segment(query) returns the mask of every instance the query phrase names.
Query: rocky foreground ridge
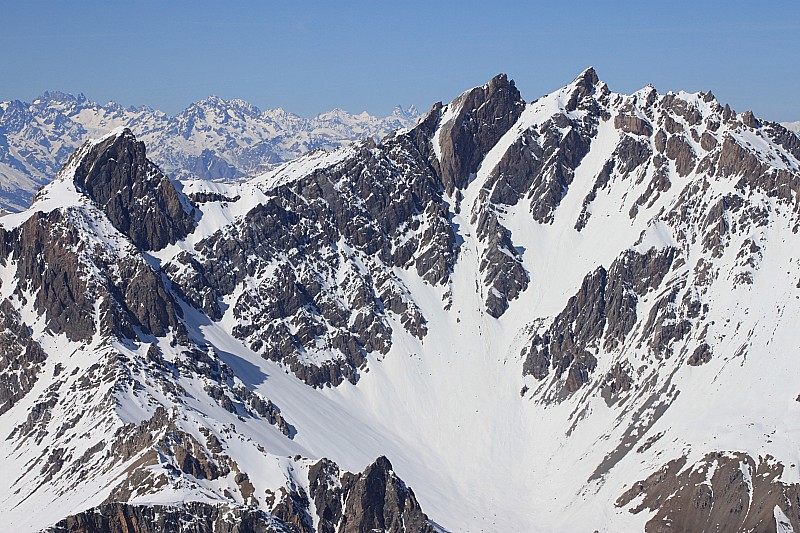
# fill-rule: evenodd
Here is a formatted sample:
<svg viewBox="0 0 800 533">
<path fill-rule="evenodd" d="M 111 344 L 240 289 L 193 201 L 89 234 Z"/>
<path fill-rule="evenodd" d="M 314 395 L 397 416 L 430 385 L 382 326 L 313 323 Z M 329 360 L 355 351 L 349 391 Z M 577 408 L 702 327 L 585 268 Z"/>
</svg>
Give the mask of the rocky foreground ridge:
<svg viewBox="0 0 800 533">
<path fill-rule="evenodd" d="M 795 322 L 800 318 L 800 208 L 800 138 L 783 127 L 721 104 L 709 93 L 662 95 L 649 86 L 632 95 L 614 94 L 591 68 L 562 89 L 527 104 L 505 74 L 433 108 L 412 128 L 329 152 L 317 151 L 240 184 L 171 180 L 147 158 L 145 146 L 124 128 L 82 146 L 26 212 L 0 218 L 0 313 L 4 354 L 0 364 L 0 434 L 6 435 L 0 466 L 11 482 L 0 497 L 8 521 L 23 531 L 171 530 L 179 523 L 198 531 L 506 531 L 599 530 L 786 531 L 800 528 L 797 371 Z"/>
</svg>

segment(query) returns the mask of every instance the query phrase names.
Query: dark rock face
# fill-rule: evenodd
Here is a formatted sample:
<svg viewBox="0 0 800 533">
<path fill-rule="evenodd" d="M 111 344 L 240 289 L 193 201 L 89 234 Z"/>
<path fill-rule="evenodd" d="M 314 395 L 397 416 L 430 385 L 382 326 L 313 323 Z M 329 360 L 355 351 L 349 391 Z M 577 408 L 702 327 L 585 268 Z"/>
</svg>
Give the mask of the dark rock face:
<svg viewBox="0 0 800 533">
<path fill-rule="evenodd" d="M 717 138 L 707 132 L 704 132 L 701 138 L 701 146 L 704 150 L 709 151 L 713 150 L 717 145 Z"/>
<path fill-rule="evenodd" d="M 696 348 L 690 357 L 687 361 L 688 364 L 694 366 L 698 366 L 706 363 L 711 360 L 712 356 L 712 351 L 710 347 L 707 343 L 702 343 Z"/>
<path fill-rule="evenodd" d="M 0 415 L 7 411 L 30 391 L 37 380 L 41 365 L 46 360 L 46 354 L 42 349 L 38 342 L 32 339 L 27 326 L 9 300 L 5 299 L 0 304 Z"/>
<path fill-rule="evenodd" d="M 499 74 L 486 85 L 474 89 L 464 94 L 451 104 L 457 108 L 458 112 L 452 120 L 442 128 L 439 138 L 441 152 L 440 165 L 441 180 L 448 194 L 452 194 L 455 189 L 465 188 L 470 175 L 474 173 L 485 155 L 518 119 L 524 109 L 524 103 L 513 81 L 508 79 L 505 74 Z"/>
<path fill-rule="evenodd" d="M 626 115 L 620 114 L 615 117 L 614 122 L 615 127 L 627 133 L 631 133 L 635 135 L 649 137 L 652 133 L 652 127 L 649 122 L 635 115 Z"/>
<path fill-rule="evenodd" d="M 290 533 L 290 529 L 272 516 L 259 510 L 223 505 L 215 505 L 197 502 L 185 503 L 182 508 L 157 505 L 148 506 L 122 503 L 108 503 L 66 518 L 47 530 L 46 533 Z"/>
<path fill-rule="evenodd" d="M 344 501 L 344 489 L 340 482 L 340 472 L 337 464 L 327 459 L 323 459 L 309 468 L 309 492 L 314 502 L 319 520 L 318 533 L 335 533 L 342 517 Z"/>
<path fill-rule="evenodd" d="M 566 111 L 574 111 L 581 108 L 586 104 L 585 99 L 590 96 L 595 92 L 596 88 L 600 81 L 593 67 L 589 67 L 574 80 L 572 84 L 573 90 L 565 107 Z"/>
<path fill-rule="evenodd" d="M 694 106 L 674 93 L 670 93 L 663 96 L 661 103 L 662 107 L 672 112 L 673 114 L 683 118 L 686 123 L 690 126 L 695 126 L 701 123 L 703 117 L 699 110 Z"/>
<path fill-rule="evenodd" d="M 341 475 L 336 464 L 324 459 L 311 467 L 309 471 L 310 490 L 319 518 L 319 533 L 345 532 L 350 533 L 369 533 L 375 531 L 383 531 L 393 533 L 411 532 L 430 533 L 435 532 L 427 517 L 422 511 L 412 491 L 393 473 L 391 463 L 384 457 L 380 457 L 360 475 L 348 473 Z"/>
<path fill-rule="evenodd" d="M 570 120 L 566 116 L 558 115 L 563 121 L 551 120 L 545 123 L 539 131 L 542 154 L 541 162 L 533 170 L 529 194 L 531 198 L 530 210 L 534 219 L 541 223 L 552 223 L 556 209 L 560 204 L 567 192 L 574 176 L 574 171 L 590 149 L 589 132 L 584 130 L 584 125 Z M 566 134 L 562 135 L 561 128 L 570 126 Z M 591 121 L 587 126 L 592 129 L 597 125 Z"/>
<path fill-rule="evenodd" d="M 0 228 L 5 245 L 0 252 L 0 260 L 5 261 L 11 256 L 16 261 L 19 282 L 14 293 L 23 300 L 27 291 L 35 295 L 34 308 L 47 317 L 48 328 L 55 334 L 63 333 L 72 341 L 88 341 L 95 332 L 95 304 L 99 302 L 101 334 L 115 334 L 121 337 L 134 338 L 133 326 L 140 326 L 147 334 L 164 335 L 169 328 L 181 329 L 178 307 L 164 287 L 161 278 L 135 252 L 124 258 L 94 243 L 93 237 L 86 229 L 92 226 L 87 214 L 79 209 L 68 208 L 47 213 L 36 212 L 21 226 L 10 231 Z"/>
<path fill-rule="evenodd" d="M 292 533 L 314 533 L 312 519 L 308 511 L 309 503 L 308 497 L 303 489 L 296 486 L 292 483 L 289 491 L 281 488 L 282 500 L 273 508 L 272 513 L 284 523 L 285 523 Z"/>
<path fill-rule="evenodd" d="M 675 161 L 676 168 L 678 175 L 682 177 L 686 176 L 694 169 L 696 156 L 691 146 L 686 139 L 681 136 L 673 135 L 667 140 L 665 154 L 669 159 Z"/>
<path fill-rule="evenodd" d="M 387 267 L 415 268 L 419 275 L 430 284 L 442 284 L 448 281 L 457 255 L 456 237 L 450 221 L 452 215 L 442 197 L 442 185 L 425 155 L 417 149 L 417 129 L 406 135 L 391 137 L 377 145 L 365 141 L 357 148 L 358 155 L 271 190 L 273 198 L 249 211 L 241 222 L 198 243 L 195 254 L 183 254 L 164 268 L 177 292 L 214 319 L 221 318 L 220 298 L 233 292 L 247 279 L 259 280 L 254 288 L 243 293 L 231 304 L 238 323 L 233 333 L 247 342 L 252 349 L 275 361 L 282 361 L 307 383 L 318 386 L 356 380 L 369 352 L 386 353 L 391 345 L 391 329 L 386 318 L 391 312 L 410 333 L 421 338 L 426 332 L 425 320 L 398 278 Z M 332 348 L 339 356 L 334 360 L 312 365 L 305 361 L 305 354 Z"/>
<path fill-rule="evenodd" d="M 74 157 L 83 156 L 75 171 L 75 185 L 96 202 L 116 228 L 127 236 L 142 250 L 157 250 L 186 236 L 194 226 L 193 209 L 188 199 L 180 195 L 167 177 L 151 162 L 146 158 L 144 143 L 137 141 L 127 128 L 123 133 L 108 138 L 92 147 L 84 154 L 84 150 L 77 151 Z"/>
<path fill-rule="evenodd" d="M 638 297 L 657 287 L 671 267 L 677 250 L 670 248 L 660 250 L 653 248 L 646 255 L 629 250 L 613 262 L 609 270 L 601 267 L 585 277 L 578 293 L 571 297 L 565 308 L 543 334 L 536 334 L 530 346 L 522 351 L 524 356 L 523 374 L 529 374 L 538 379 L 545 379 L 551 366 L 558 378 L 567 373 L 564 386 L 569 393 L 574 392 L 588 381 L 589 375 L 596 367 L 596 354 L 600 349 L 611 350 L 623 342 L 637 320 L 636 312 Z"/>
<path fill-rule="evenodd" d="M 521 255 L 513 243 L 511 237 L 511 232 L 500 223 L 496 213 L 490 210 L 484 210 L 480 216 L 478 223 L 478 237 L 487 244 L 481 258 L 480 270 L 484 277 L 484 283 L 489 288 L 485 298 L 487 314 L 498 319 L 508 309 L 508 302 L 518 297 L 527 287 L 530 278 L 522 263 Z"/>
<path fill-rule="evenodd" d="M 427 517 L 421 510 L 412 490 L 393 474 L 391 465 L 385 457 L 380 457 L 357 478 L 343 479 L 344 483 L 352 488 L 346 499 L 341 528 L 342 533 L 366 533 L 378 530 L 396 533 L 411 531 L 423 533 L 434 533 Z"/>
<path fill-rule="evenodd" d="M 75 251 L 82 239 L 79 229 L 72 224 L 68 217 L 62 211 L 52 211 L 48 213 L 36 213 L 21 226 L 9 232 L 0 228 L 6 244 L 1 253 L 3 262 L 11 255 L 16 260 L 19 283 L 17 290 L 19 297 L 26 291 L 35 295 L 34 306 L 39 313 L 46 315 L 49 329 L 55 334 L 64 333 L 72 340 L 89 340 L 94 333 L 93 304 L 85 278 L 85 269 Z"/>
<path fill-rule="evenodd" d="M 539 143 L 540 136 L 537 130 L 527 130 L 521 136 L 505 153 L 492 173 L 489 183 L 492 188 L 492 192 L 489 198 L 493 204 L 516 205 L 519 200 L 524 197 L 536 178 L 542 171 L 543 164 L 544 150 Z"/>
<path fill-rule="evenodd" d="M 635 515 L 646 509 L 656 513 L 644 526 L 647 533 L 664 533 L 676 531 L 709 532 L 716 531 L 753 531 L 776 532 L 776 523 L 773 512 L 776 506 L 781 509 L 789 522 L 786 526 L 796 530 L 800 527 L 800 513 L 796 504 L 800 499 L 800 485 L 785 483 L 779 480 L 785 466 L 770 456 L 759 457 L 758 462 L 745 453 L 709 453 L 702 461 L 688 468 L 684 458 L 671 461 L 645 480 L 637 482 L 617 500 L 616 505 L 622 507 L 632 504 L 633 500 L 644 494 L 643 500 L 629 511 Z"/>
</svg>

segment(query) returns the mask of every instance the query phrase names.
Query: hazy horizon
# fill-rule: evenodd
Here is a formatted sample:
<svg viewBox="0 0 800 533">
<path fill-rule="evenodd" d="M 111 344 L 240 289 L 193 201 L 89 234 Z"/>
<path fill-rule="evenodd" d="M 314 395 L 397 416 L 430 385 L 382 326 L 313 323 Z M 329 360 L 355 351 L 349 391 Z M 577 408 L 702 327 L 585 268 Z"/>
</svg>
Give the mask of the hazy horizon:
<svg viewBox="0 0 800 533">
<path fill-rule="evenodd" d="M 738 111 L 752 109 L 758 116 L 775 121 L 800 121 L 800 103 L 796 96 L 800 79 L 795 56 L 800 47 L 800 7 L 795 3 L 708 2 L 700 5 L 683 1 L 643 8 L 641 3 L 620 2 L 611 9 L 596 3 L 546 4 L 540 6 L 508 1 L 488 6 L 477 1 L 435 3 L 409 2 L 397 7 L 360 1 L 339 5 L 308 1 L 301 6 L 245 2 L 221 4 L 187 2 L 118 4 L 93 0 L 76 4 L 40 1 L 2 7 L 4 26 L 0 70 L 4 73 L 0 99 L 31 101 L 48 89 L 81 94 L 101 104 L 111 100 L 125 106 L 147 105 L 174 115 L 191 103 L 215 94 L 225 99 L 241 98 L 263 109 L 279 107 L 307 118 L 334 108 L 385 116 L 397 105 L 415 105 L 422 113 L 437 101 L 445 101 L 503 71 L 513 78 L 526 101 L 563 86 L 590 65 L 614 92 L 630 93 L 650 83 L 660 91 L 709 91 Z"/>
</svg>

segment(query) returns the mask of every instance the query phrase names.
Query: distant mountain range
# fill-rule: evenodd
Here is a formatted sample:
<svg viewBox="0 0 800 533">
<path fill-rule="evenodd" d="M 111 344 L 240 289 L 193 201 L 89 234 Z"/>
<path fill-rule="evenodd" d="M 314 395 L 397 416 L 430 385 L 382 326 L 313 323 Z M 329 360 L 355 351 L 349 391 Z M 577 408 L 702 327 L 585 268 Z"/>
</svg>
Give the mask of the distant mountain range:
<svg viewBox="0 0 800 533">
<path fill-rule="evenodd" d="M 378 139 L 394 129 L 413 125 L 419 114 L 414 107 L 397 107 L 391 115 L 379 119 L 365 112 L 357 115 L 337 109 L 309 118 L 303 118 L 279 108 L 262 110 L 243 100 L 226 100 L 213 96 L 192 104 L 175 116 L 144 106 L 127 108 L 113 102 L 103 105 L 91 101 L 84 96 L 49 91 L 30 103 L 17 100 L 0 102 L 0 207 L 11 212 L 27 208 L 35 191 L 52 179 L 72 152 L 88 139 L 101 136 L 118 127 L 127 127 L 148 144 L 150 158 L 173 178 L 231 179 L 262 172 L 277 164 L 293 159 L 313 149 L 332 149 L 352 141 L 369 137 Z"/>
<path fill-rule="evenodd" d="M 786 122 L 782 123 L 783 126 L 788 129 L 798 134 L 800 134 L 800 121 L 797 121 L 793 122 Z"/>
</svg>

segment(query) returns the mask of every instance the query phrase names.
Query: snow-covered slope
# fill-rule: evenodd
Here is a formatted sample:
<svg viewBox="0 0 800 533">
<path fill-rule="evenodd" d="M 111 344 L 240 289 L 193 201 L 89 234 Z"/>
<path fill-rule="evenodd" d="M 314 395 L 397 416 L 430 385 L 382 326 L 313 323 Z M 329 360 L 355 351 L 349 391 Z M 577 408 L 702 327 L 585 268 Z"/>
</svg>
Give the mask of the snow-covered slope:
<svg viewBox="0 0 800 533">
<path fill-rule="evenodd" d="M 797 122 L 785 122 L 781 123 L 784 127 L 798 134 L 800 134 L 800 121 L 795 121 Z"/>
<path fill-rule="evenodd" d="M 782 531 L 800 528 L 800 417 L 796 323 L 800 318 L 800 139 L 783 127 L 722 105 L 709 93 L 662 95 L 649 86 L 631 95 L 614 94 L 590 68 L 560 90 L 527 104 L 504 74 L 433 109 L 415 125 L 377 142 L 365 140 L 330 153 L 314 152 L 243 183 L 184 181 L 175 188 L 144 157 L 144 147 L 124 130 L 83 146 L 27 212 L 2 218 L 0 289 L 6 353 L 0 368 L 0 434 L 8 435 L 0 466 L 10 483 L 0 493 L 5 520 L 20 531 L 37 530 L 73 514 L 61 527 L 98 517 L 168 515 L 207 521 L 222 505 L 232 522 L 254 512 L 264 524 L 304 531 L 416 531 L 435 528 L 451 531 Z M 159 207 L 139 216 L 142 205 Z"/>
<path fill-rule="evenodd" d="M 279 109 L 260 110 L 248 102 L 236 99 L 227 101 L 214 96 L 192 104 L 175 117 L 147 107 L 125 108 L 113 102 L 103 105 L 89 101 L 83 94 L 76 96 L 55 91 L 46 93 L 31 103 L 16 101 L 0 102 L 0 208 L 17 211 L 27 208 L 35 191 L 50 181 L 72 152 L 87 139 L 101 136 L 118 127 L 128 127 L 151 147 L 151 159 L 173 177 L 198 177 L 203 179 L 236 178 L 260 172 L 316 148 L 331 149 L 355 140 L 371 137 L 380 138 L 392 130 L 413 125 L 418 113 L 414 108 L 403 109 L 399 106 L 387 117 L 377 118 L 365 113 L 355 115 L 338 109 L 307 119 Z"/>
</svg>

